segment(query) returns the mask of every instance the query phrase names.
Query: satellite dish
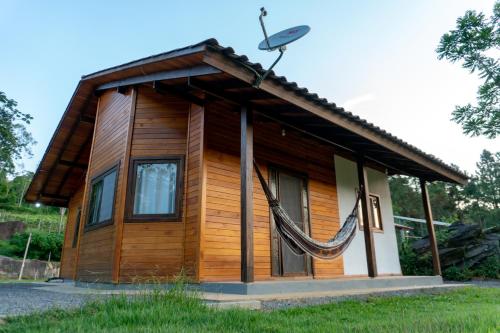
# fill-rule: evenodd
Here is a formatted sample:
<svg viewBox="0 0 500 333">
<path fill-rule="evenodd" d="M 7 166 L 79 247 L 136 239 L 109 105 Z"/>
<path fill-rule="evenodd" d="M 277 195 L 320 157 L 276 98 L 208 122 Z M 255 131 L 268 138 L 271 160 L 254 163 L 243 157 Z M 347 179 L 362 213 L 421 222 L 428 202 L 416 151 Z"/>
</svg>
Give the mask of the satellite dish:
<svg viewBox="0 0 500 333">
<path fill-rule="evenodd" d="M 269 74 L 274 66 L 278 63 L 286 49 L 286 45 L 295 41 L 303 37 L 310 31 L 310 27 L 306 25 L 296 26 L 282 31 L 272 35 L 273 36 L 268 37 L 265 27 L 263 19 L 264 16 L 267 16 L 267 12 L 263 6 L 260 13 L 259 19 L 263 33 L 265 38 L 258 46 L 259 50 L 273 51 L 278 49 L 280 53 L 278 57 L 265 73 L 262 75 L 253 69 L 249 67 L 256 75 L 256 80 L 253 86 L 258 88 L 262 82 Z"/>
<path fill-rule="evenodd" d="M 261 50 L 273 51 L 274 50 L 284 46 L 299 39 L 304 36 L 310 31 L 310 27 L 306 25 L 301 25 L 284 30 L 273 35 L 259 43 L 258 48 Z"/>
</svg>

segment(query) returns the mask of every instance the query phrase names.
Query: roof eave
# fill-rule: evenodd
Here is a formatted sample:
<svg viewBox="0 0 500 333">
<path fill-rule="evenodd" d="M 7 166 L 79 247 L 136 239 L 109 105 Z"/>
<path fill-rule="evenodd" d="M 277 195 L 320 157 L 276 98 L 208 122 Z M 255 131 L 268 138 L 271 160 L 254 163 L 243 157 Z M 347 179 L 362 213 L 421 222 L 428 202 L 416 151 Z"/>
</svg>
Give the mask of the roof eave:
<svg viewBox="0 0 500 333">
<path fill-rule="evenodd" d="M 343 115 L 338 113 L 340 111 L 344 113 L 343 109 L 337 107 L 332 103 L 327 103 L 317 97 L 306 98 L 303 94 L 316 95 L 307 93 L 307 89 L 304 93 L 298 93 L 295 89 L 302 90 L 293 83 L 294 89 L 287 89 L 283 84 L 277 84 L 273 79 L 269 79 L 262 82 L 259 88 L 269 93 L 285 100 L 297 106 L 315 114 L 337 125 L 352 131 L 370 140 L 396 152 L 437 173 L 447 181 L 463 185 L 467 183 L 468 177 L 441 162 L 431 159 L 425 154 L 412 147 L 408 147 L 395 140 L 391 140 L 392 136 L 384 136 L 371 130 L 368 126 L 362 126 L 348 119 Z M 220 50 L 215 47 L 211 46 L 207 50 L 203 61 L 208 64 L 237 78 L 251 84 L 255 81 L 255 74 L 243 66 L 238 66 L 235 59 L 230 59 Z M 274 72 L 269 77 L 275 77 Z M 321 103 L 314 101 L 319 99 Z M 244 59 L 247 57 L 239 57 Z"/>
</svg>

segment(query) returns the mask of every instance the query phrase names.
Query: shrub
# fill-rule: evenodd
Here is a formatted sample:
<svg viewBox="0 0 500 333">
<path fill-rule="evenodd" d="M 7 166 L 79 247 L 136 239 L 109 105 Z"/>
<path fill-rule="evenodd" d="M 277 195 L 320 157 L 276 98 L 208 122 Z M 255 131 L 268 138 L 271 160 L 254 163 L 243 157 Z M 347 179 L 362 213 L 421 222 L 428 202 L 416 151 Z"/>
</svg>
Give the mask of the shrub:
<svg viewBox="0 0 500 333">
<path fill-rule="evenodd" d="M 16 257 L 15 253 L 17 252 L 17 247 L 11 244 L 9 241 L 5 240 L 0 240 L 0 255 L 10 257 Z"/>
<path fill-rule="evenodd" d="M 32 237 L 27 257 L 31 259 L 47 260 L 49 256 L 51 252 L 51 259 L 56 261 L 60 260 L 63 241 L 63 235 L 56 233 L 49 233 L 41 231 L 32 231 Z M 9 242 L 13 249 L 14 256 L 23 257 L 27 241 L 29 237 L 29 232 L 24 232 L 19 234 L 15 234 L 10 240 Z"/>
<path fill-rule="evenodd" d="M 421 255 L 417 255 L 411 248 L 409 243 L 405 241 L 402 245 L 401 250 L 399 254 L 400 262 L 402 271 L 404 275 L 432 275 L 432 257 L 428 254 Z"/>
<path fill-rule="evenodd" d="M 500 279 L 500 256 L 492 256 L 485 259 L 471 268 L 454 266 L 444 269 L 442 273 L 445 280 L 458 281 L 467 281 L 473 278 L 488 279 Z M 403 243 L 402 247 L 399 253 L 401 268 L 404 275 L 432 275 L 432 257 L 429 253 L 417 254 L 413 251 L 408 243 Z"/>
<path fill-rule="evenodd" d="M 444 279 L 452 281 L 465 281 L 470 280 L 473 276 L 473 272 L 470 270 L 466 268 L 460 268 L 455 266 L 451 266 L 443 271 L 442 273 Z"/>
<path fill-rule="evenodd" d="M 475 277 L 493 279 L 500 279 L 500 256 L 493 256 L 486 259 L 479 264 L 473 271 L 474 278 Z"/>
</svg>

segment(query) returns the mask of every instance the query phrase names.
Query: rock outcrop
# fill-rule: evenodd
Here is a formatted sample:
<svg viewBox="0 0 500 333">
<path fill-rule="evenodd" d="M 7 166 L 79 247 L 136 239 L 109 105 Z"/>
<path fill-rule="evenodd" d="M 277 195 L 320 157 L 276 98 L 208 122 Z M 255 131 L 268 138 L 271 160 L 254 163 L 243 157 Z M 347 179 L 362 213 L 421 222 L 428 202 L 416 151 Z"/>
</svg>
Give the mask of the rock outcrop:
<svg viewBox="0 0 500 333">
<path fill-rule="evenodd" d="M 500 226 L 493 227 L 483 230 L 476 224 L 466 224 L 459 222 L 455 222 L 438 238 L 438 247 L 441 264 L 443 269 L 453 266 L 461 268 L 473 268 L 487 258 L 495 256 L 500 257 Z M 415 253 L 422 255 L 430 251 L 430 243 L 427 236 L 414 242 L 411 246 Z"/>
</svg>

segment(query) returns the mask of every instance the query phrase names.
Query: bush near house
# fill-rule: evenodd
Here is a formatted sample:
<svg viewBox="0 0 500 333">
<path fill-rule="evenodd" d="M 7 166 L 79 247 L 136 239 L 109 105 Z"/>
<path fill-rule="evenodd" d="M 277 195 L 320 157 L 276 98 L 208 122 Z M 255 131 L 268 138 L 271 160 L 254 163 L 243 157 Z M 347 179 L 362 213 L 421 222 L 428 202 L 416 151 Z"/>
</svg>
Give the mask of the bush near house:
<svg viewBox="0 0 500 333">
<path fill-rule="evenodd" d="M 441 264 L 443 271 L 443 277 L 448 280 L 461 281 L 469 280 L 475 278 L 496 279 L 500 278 L 500 226 L 485 229 L 481 229 L 478 224 L 466 224 L 458 222 L 451 225 L 448 229 L 437 234 L 437 238 Z M 432 258 L 430 250 L 430 245 L 428 236 L 416 241 L 404 243 L 401 250 L 400 259 L 403 274 L 408 275 L 432 275 Z"/>
<path fill-rule="evenodd" d="M 32 236 L 27 257 L 29 259 L 48 260 L 50 253 L 51 260 L 56 261 L 60 261 L 64 235 L 59 233 L 50 233 L 43 231 L 32 231 Z M 15 234 L 9 241 L 0 241 L 0 255 L 2 255 L 17 258 L 21 258 L 23 257 L 27 241 L 29 237 L 29 232 Z"/>
</svg>

